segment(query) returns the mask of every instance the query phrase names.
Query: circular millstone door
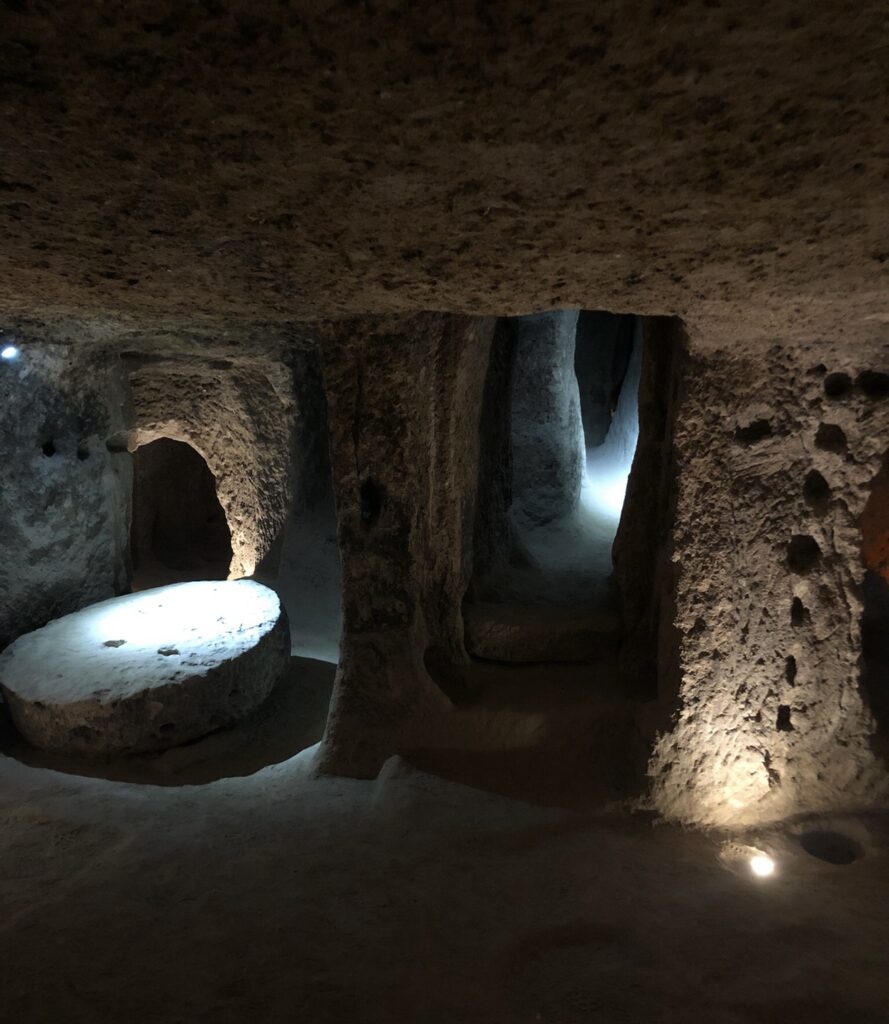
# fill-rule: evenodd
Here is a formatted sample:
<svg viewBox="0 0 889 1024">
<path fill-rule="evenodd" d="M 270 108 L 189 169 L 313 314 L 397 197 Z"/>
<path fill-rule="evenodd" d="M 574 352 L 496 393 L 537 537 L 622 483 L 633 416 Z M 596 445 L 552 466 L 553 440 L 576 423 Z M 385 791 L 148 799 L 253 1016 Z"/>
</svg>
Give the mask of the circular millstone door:
<svg viewBox="0 0 889 1024">
<path fill-rule="evenodd" d="M 44 749 L 86 756 L 106 756 L 160 750 L 183 743 L 232 724 L 258 707 L 270 693 L 290 658 L 289 627 L 276 593 L 252 580 L 187 582 L 111 599 L 60 618 L 18 639 L 0 655 L 0 684 L 17 728 L 31 743 Z"/>
</svg>

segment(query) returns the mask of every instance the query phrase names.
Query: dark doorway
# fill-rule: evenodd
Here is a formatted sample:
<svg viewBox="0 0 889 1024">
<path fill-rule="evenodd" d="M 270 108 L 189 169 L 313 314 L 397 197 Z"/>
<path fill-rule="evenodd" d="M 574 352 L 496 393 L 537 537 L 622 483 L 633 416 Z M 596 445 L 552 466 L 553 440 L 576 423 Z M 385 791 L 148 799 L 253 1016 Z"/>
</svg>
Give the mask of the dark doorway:
<svg viewBox="0 0 889 1024">
<path fill-rule="evenodd" d="M 889 762 L 889 453 L 887 453 L 880 471 L 873 482 L 870 495 L 861 520 L 862 542 L 862 554 L 865 570 L 863 590 L 862 641 L 862 683 L 877 724 L 876 746 L 880 754 Z"/>
<path fill-rule="evenodd" d="M 177 582 L 227 578 L 232 557 L 231 535 L 224 511 L 217 496 L 215 479 L 202 456 L 187 443 L 165 438 L 140 446 L 134 453 L 133 504 L 131 543 L 134 591 Z"/>
</svg>

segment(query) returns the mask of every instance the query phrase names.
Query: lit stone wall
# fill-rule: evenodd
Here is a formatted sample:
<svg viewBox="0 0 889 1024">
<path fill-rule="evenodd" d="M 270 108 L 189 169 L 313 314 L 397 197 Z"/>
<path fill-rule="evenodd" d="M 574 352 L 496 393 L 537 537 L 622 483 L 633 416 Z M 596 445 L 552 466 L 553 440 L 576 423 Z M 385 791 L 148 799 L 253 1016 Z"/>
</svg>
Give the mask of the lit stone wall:
<svg viewBox="0 0 889 1024">
<path fill-rule="evenodd" d="M 889 404 L 859 375 L 880 365 L 885 352 L 878 340 L 853 350 L 829 341 L 774 347 L 756 357 L 735 349 L 692 353 L 685 375 L 675 437 L 678 466 L 678 498 L 672 539 L 678 666 L 662 666 L 663 682 L 676 681 L 679 689 L 663 686 L 658 704 L 648 706 L 641 717 L 656 736 L 650 767 L 651 800 L 660 812 L 696 823 L 733 824 L 874 802 L 886 796 L 886 776 L 872 749 L 875 722 L 860 687 L 861 549 L 860 518 L 889 439 Z"/>
<path fill-rule="evenodd" d="M 284 523 L 291 498 L 291 442 L 295 412 L 292 379 L 288 368 L 281 362 L 192 358 L 129 358 L 127 362 L 134 414 L 127 440 L 130 450 L 161 437 L 187 442 L 199 452 L 216 478 L 217 493 L 227 518 L 232 537 L 231 578 L 250 576 L 272 547 Z"/>
</svg>

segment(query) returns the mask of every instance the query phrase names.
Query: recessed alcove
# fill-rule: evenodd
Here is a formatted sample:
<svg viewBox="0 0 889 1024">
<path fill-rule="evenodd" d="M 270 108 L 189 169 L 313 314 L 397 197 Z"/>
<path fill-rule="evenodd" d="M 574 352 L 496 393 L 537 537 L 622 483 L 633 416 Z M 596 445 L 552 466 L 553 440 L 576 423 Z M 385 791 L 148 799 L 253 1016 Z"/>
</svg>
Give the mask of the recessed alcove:
<svg viewBox="0 0 889 1024">
<path fill-rule="evenodd" d="M 231 532 L 216 491 L 216 481 L 203 457 L 190 445 L 182 441 L 164 437 L 139 446 L 133 454 L 133 490 L 131 544 L 133 568 L 133 590 L 141 590 L 170 583 L 197 580 L 222 580 L 228 577 L 232 558 Z"/>
</svg>

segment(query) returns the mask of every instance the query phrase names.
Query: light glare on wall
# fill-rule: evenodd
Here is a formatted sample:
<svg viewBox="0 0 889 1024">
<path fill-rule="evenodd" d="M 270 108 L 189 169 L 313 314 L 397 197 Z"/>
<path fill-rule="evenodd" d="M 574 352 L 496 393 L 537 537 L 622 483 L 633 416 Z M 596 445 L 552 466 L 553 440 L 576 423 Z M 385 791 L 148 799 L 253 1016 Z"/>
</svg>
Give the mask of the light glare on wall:
<svg viewBox="0 0 889 1024">
<path fill-rule="evenodd" d="M 761 853 L 753 855 L 750 859 L 750 868 L 752 872 L 756 877 L 763 878 L 769 877 L 773 875 L 775 870 L 775 862 L 770 856 Z"/>
<path fill-rule="evenodd" d="M 7 345 L 0 350 L 0 356 L 5 360 L 10 360 L 14 359 L 18 356 L 19 352 L 18 348 L 12 345 Z"/>
<path fill-rule="evenodd" d="M 581 493 L 581 505 L 591 511 L 615 522 L 619 521 L 623 507 L 628 480 L 629 468 L 617 465 L 610 474 L 604 473 L 594 480 L 587 476 L 584 480 Z"/>
<path fill-rule="evenodd" d="M 584 476 L 581 494 L 581 504 L 593 515 L 610 524 L 616 524 L 620 520 L 639 435 L 639 392 L 642 364 L 642 336 L 641 327 L 637 322 L 630 360 L 610 426 L 602 444 L 587 450 Z"/>
</svg>

